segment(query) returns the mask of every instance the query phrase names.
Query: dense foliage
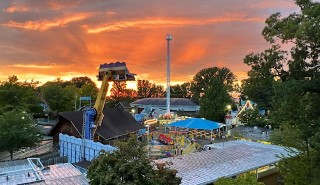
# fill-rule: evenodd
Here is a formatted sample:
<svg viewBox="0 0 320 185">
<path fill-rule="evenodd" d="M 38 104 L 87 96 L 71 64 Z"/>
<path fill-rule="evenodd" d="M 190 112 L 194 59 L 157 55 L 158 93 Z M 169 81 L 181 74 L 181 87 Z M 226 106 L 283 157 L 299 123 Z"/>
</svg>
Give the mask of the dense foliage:
<svg viewBox="0 0 320 185">
<path fill-rule="evenodd" d="M 226 115 L 227 111 L 227 105 L 230 105 L 232 102 L 230 95 L 228 94 L 228 90 L 226 86 L 220 80 L 215 78 L 216 77 L 211 77 L 210 84 L 211 82 L 210 86 L 205 89 L 204 94 L 200 99 L 200 116 L 207 119 L 219 122 L 223 122 L 224 120 L 224 116 Z"/>
<path fill-rule="evenodd" d="M 231 69 L 225 68 L 212 67 L 210 68 L 202 69 L 195 75 L 191 84 L 192 100 L 198 103 L 200 102 L 200 98 L 204 95 L 206 90 L 208 87 L 212 87 L 215 83 L 217 81 L 219 81 L 231 90 L 231 87 L 236 77 L 235 76 L 230 70 Z"/>
<path fill-rule="evenodd" d="M 186 82 L 180 85 L 181 84 L 179 84 L 171 86 L 170 93 L 172 98 L 184 98 L 191 99 L 191 95 L 192 95 L 190 88 L 191 88 L 191 84 L 190 82 Z"/>
<path fill-rule="evenodd" d="M 279 164 L 280 171 L 284 178 L 286 184 L 318 184 L 320 181 L 320 116 L 320 60 L 319 56 L 320 46 L 320 3 L 307 0 L 296 0 L 295 3 L 300 7 L 300 12 L 290 14 L 286 17 L 282 17 L 280 13 L 273 13 L 266 21 L 266 26 L 263 31 L 263 37 L 273 45 L 278 41 L 285 43 L 290 43 L 291 48 L 289 52 L 282 51 L 279 45 L 275 45 L 271 48 L 259 54 L 250 54 L 245 59 L 245 63 L 252 67 L 249 73 L 249 79 L 244 81 L 244 92 L 253 100 L 260 103 L 263 108 L 270 109 L 270 120 L 273 125 L 278 128 L 272 136 L 272 142 L 295 148 L 296 149 L 288 148 L 292 153 L 292 158 L 284 158 Z"/>
<path fill-rule="evenodd" d="M 159 85 L 154 84 L 156 83 L 151 83 L 150 81 L 146 80 L 138 80 L 137 83 L 137 88 L 138 98 L 159 98 L 164 97 L 165 94 L 163 86 Z"/>
<path fill-rule="evenodd" d="M 98 89 L 95 83 L 91 79 L 87 77 L 76 77 L 68 81 L 64 81 L 59 78 L 53 81 L 48 82 L 39 87 L 40 91 L 45 99 L 48 103 L 51 110 L 59 112 L 66 111 L 71 111 L 78 107 L 80 103 L 79 100 L 80 97 L 91 97 L 93 103 L 97 97 Z M 89 102 L 81 102 L 81 105 L 84 106 L 89 104 Z"/>
<path fill-rule="evenodd" d="M 11 161 L 13 158 L 13 152 L 18 150 L 24 147 L 32 147 L 36 145 L 40 140 L 42 136 L 38 130 L 35 126 L 35 123 L 31 115 L 25 112 L 23 109 L 15 108 L 14 110 L 7 112 L 3 113 L 0 117 L 0 149 L 3 151 L 8 151 L 11 156 Z"/>
<path fill-rule="evenodd" d="M 255 174 L 252 174 L 249 173 L 241 175 L 234 179 L 228 178 L 221 178 L 216 181 L 215 181 L 214 185 L 262 185 L 265 183 L 259 182 L 258 182 Z"/>
<path fill-rule="evenodd" d="M 42 107 L 40 106 L 41 100 L 37 94 L 36 90 L 35 89 L 35 85 L 38 83 L 33 81 L 29 82 L 18 82 L 18 80 L 17 76 L 11 76 L 7 80 L 0 83 L 0 108 L 1 112 L 11 111 L 17 108 L 22 108 L 27 111 L 35 117 L 40 116 L 43 114 Z"/>
<path fill-rule="evenodd" d="M 164 166 L 161 166 L 157 169 L 153 166 L 151 162 L 148 158 L 143 144 L 138 142 L 136 137 L 132 136 L 127 142 L 119 142 L 117 145 L 118 150 L 112 153 L 102 153 L 98 158 L 94 160 L 92 164 L 89 168 L 88 175 L 89 180 L 90 178 L 90 184 L 96 185 L 101 184 L 124 184 L 141 185 L 146 184 L 159 185 L 163 184 L 176 185 L 180 184 L 181 178 L 176 177 L 176 171 L 169 169 Z"/>
<path fill-rule="evenodd" d="M 249 126 L 254 126 L 263 127 L 267 124 L 267 120 L 266 120 L 265 116 L 260 115 L 258 109 L 256 108 L 252 110 L 251 109 L 243 111 L 238 117 L 242 124 L 245 124 Z"/>
</svg>

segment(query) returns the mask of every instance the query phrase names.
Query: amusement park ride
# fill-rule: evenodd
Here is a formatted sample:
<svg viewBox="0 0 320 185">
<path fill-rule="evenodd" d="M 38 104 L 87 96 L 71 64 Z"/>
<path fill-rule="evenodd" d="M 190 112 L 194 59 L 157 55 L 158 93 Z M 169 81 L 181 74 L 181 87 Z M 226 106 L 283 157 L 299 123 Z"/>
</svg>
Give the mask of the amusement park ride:
<svg viewBox="0 0 320 185">
<path fill-rule="evenodd" d="M 96 100 L 94 107 L 90 107 L 89 109 L 84 111 L 83 122 L 83 126 L 82 133 L 83 139 L 94 140 L 94 136 L 98 126 L 100 126 L 102 122 L 104 116 L 103 113 L 104 106 L 106 101 L 106 97 L 108 90 L 109 86 L 108 82 L 123 81 L 135 81 L 135 74 L 131 74 L 127 68 L 125 62 L 115 62 L 117 63 L 101 64 L 99 68 L 98 80 L 102 82 L 101 87 Z"/>
</svg>

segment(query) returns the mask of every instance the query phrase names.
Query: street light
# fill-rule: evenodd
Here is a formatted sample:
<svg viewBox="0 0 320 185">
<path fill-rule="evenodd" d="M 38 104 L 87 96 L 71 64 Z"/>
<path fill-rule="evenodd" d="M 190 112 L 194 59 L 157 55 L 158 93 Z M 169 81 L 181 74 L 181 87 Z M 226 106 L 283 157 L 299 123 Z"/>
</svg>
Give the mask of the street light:
<svg viewBox="0 0 320 185">
<path fill-rule="evenodd" d="M 223 142 L 223 146 L 224 148 L 225 136 L 225 135 L 222 136 Z"/>
<path fill-rule="evenodd" d="M 147 128 L 147 144 L 148 152 L 148 156 L 150 156 L 150 145 L 149 141 L 150 133 L 150 125 L 147 124 L 146 126 Z"/>
<path fill-rule="evenodd" d="M 231 110 L 231 105 L 227 105 L 227 109 L 230 110 Z"/>
</svg>

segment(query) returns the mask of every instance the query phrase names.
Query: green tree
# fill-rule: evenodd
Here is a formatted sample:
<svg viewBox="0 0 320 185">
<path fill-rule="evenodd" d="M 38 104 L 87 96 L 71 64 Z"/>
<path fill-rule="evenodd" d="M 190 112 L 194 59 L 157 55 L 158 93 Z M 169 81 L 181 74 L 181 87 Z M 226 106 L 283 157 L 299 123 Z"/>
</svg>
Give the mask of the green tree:
<svg viewBox="0 0 320 185">
<path fill-rule="evenodd" d="M 200 116 L 210 120 L 221 122 L 223 122 L 225 114 L 227 113 L 227 105 L 231 104 L 232 101 L 230 96 L 227 91 L 229 89 L 218 79 L 213 77 L 212 76 L 210 80 L 211 84 L 206 89 L 203 94 L 203 95 L 200 99 Z"/>
<path fill-rule="evenodd" d="M 151 83 L 150 81 L 146 80 L 138 80 L 137 83 L 137 88 L 138 98 L 150 98 L 154 97 L 157 98 L 164 97 L 164 93 L 163 86 L 159 85 L 154 84 L 156 83 Z"/>
<path fill-rule="evenodd" d="M 170 92 L 170 96 L 173 98 L 186 98 L 191 99 L 191 93 L 190 89 L 191 87 L 191 83 L 189 82 L 188 82 L 181 84 L 182 85 L 178 84 L 173 86 L 171 86 Z"/>
<path fill-rule="evenodd" d="M 75 85 L 77 89 L 78 88 L 82 88 L 85 85 L 90 85 L 95 86 L 95 84 L 89 77 L 85 76 L 86 77 L 75 77 L 71 79 L 68 85 Z"/>
<path fill-rule="evenodd" d="M 248 55 L 244 58 L 244 63 L 251 67 L 251 69 L 248 73 L 248 78 L 242 81 L 243 82 L 242 86 L 243 94 L 247 95 L 249 99 L 257 103 L 259 107 L 265 109 L 270 110 L 272 106 L 272 98 L 274 93 L 273 85 L 277 78 L 282 81 L 285 81 L 287 77 L 287 72 L 283 69 L 286 53 L 286 52 L 278 49 L 281 47 L 277 45 L 272 47 L 271 49 L 268 49 L 261 53 L 252 53 Z"/>
<path fill-rule="evenodd" d="M 5 81 L 0 83 L 0 106 L 1 112 L 6 111 L 10 111 L 18 107 L 22 107 L 32 114 L 34 116 L 36 116 L 43 113 L 41 106 L 40 107 L 41 100 L 37 94 L 35 88 L 34 83 L 33 81 L 29 83 L 27 82 L 18 82 L 18 80 L 17 76 L 11 76 Z"/>
<path fill-rule="evenodd" d="M 244 123 L 248 125 L 249 126 L 255 126 L 264 127 L 266 124 L 267 123 L 266 118 L 265 116 L 260 115 L 258 110 L 257 108 L 253 110 L 246 110 L 242 112 L 239 116 L 241 123 Z"/>
<path fill-rule="evenodd" d="M 163 168 L 157 170 L 152 166 L 151 161 L 147 157 L 145 149 L 143 144 L 138 142 L 135 136 L 129 138 L 128 142 L 118 142 L 117 146 L 118 150 L 117 150 L 112 153 L 102 153 L 98 158 L 94 160 L 92 164 L 89 168 L 88 175 L 89 180 L 90 178 L 90 184 L 111 184 L 109 185 L 117 184 L 128 184 L 137 185 L 150 184 L 159 185 L 165 182 L 165 184 L 176 185 L 180 184 L 181 178 L 176 177 L 176 171 Z"/>
<path fill-rule="evenodd" d="M 77 90 L 74 86 L 67 86 L 61 85 L 61 84 L 58 80 L 58 83 L 52 82 L 48 82 L 41 87 L 40 88 L 42 93 L 44 97 L 47 101 L 51 110 L 61 112 L 74 110 L 74 106 L 76 98 Z"/>
<path fill-rule="evenodd" d="M 3 113 L 0 117 L 0 149 L 9 152 L 12 160 L 13 160 L 13 152 L 18 150 L 24 147 L 31 147 L 35 146 L 40 140 L 42 136 L 38 130 L 35 126 L 35 122 L 30 115 L 21 109 L 17 108 L 11 111 Z"/>
<path fill-rule="evenodd" d="M 300 80 L 290 80 L 290 81 L 279 83 L 275 86 L 274 109 L 271 114 L 272 121 L 278 124 L 279 129 L 272 135 L 271 139 L 274 143 L 283 145 L 297 149 L 297 150 L 288 149 L 295 155 L 295 157 L 283 160 L 279 165 L 280 171 L 284 177 L 285 181 L 289 184 L 316 184 L 319 180 L 320 169 L 319 165 L 320 157 L 320 142 L 319 138 L 320 132 L 320 120 L 319 116 L 320 112 L 319 108 L 320 104 L 320 97 L 319 93 L 313 93 L 306 90 L 307 83 Z"/>
<path fill-rule="evenodd" d="M 213 83 L 212 84 L 212 80 L 216 81 L 217 78 L 220 82 L 228 87 L 228 90 L 231 89 L 233 83 L 236 77 L 235 76 L 231 71 L 230 69 L 226 68 L 211 67 L 211 68 L 202 69 L 195 75 L 191 84 L 192 99 L 197 103 L 199 103 L 200 99 L 200 98 L 204 93 L 206 89 L 210 87 Z"/>
<path fill-rule="evenodd" d="M 263 185 L 264 183 L 258 181 L 255 174 L 246 173 L 246 174 L 241 175 L 234 179 L 228 178 L 221 178 L 216 181 L 215 181 L 214 185 Z"/>
<path fill-rule="evenodd" d="M 287 184 L 318 184 L 320 180 L 319 178 L 320 172 L 320 124 L 319 126 L 320 104 L 320 63 L 319 59 L 320 41 L 319 39 L 320 31 L 319 27 L 320 23 L 320 3 L 309 0 L 296 0 L 295 2 L 300 9 L 299 13 L 293 13 L 283 18 L 280 13 L 272 14 L 266 21 L 266 26 L 263 30 L 263 37 L 273 45 L 277 40 L 283 43 L 291 43 L 292 47 L 288 56 L 274 59 L 275 60 L 283 61 L 288 67 L 285 76 L 273 83 L 272 109 L 270 114 L 271 120 L 276 127 L 279 127 L 272 136 L 272 141 L 295 149 L 288 148 L 292 153 L 292 158 L 284 158 L 279 164 L 280 172 Z M 272 61 L 272 55 L 265 57 L 266 61 Z"/>
</svg>

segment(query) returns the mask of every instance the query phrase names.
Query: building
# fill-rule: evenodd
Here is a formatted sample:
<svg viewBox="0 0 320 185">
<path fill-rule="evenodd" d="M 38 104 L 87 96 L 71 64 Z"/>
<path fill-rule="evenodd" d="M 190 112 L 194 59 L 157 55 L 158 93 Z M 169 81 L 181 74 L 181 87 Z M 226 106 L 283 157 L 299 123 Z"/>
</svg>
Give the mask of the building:
<svg viewBox="0 0 320 185">
<path fill-rule="evenodd" d="M 38 185 L 53 184 L 74 184 L 89 185 L 88 179 L 77 169 L 70 163 L 62 163 L 51 165 L 44 167 L 39 158 L 30 158 L 23 160 L 9 161 L 0 163 L 0 184 L 4 185 L 19 184 L 34 184 Z"/>
<path fill-rule="evenodd" d="M 236 140 L 238 141 L 232 141 L 209 145 L 207 145 L 203 148 L 207 151 L 198 152 L 190 154 L 156 160 L 155 163 L 161 163 L 170 164 L 169 167 L 178 171 L 177 176 L 182 177 L 182 185 L 193 184 L 193 185 L 204 184 L 210 184 L 214 182 L 219 178 L 224 177 L 234 177 L 247 172 L 254 171 L 257 175 L 258 180 L 262 178 L 266 179 L 269 177 L 275 179 L 268 179 L 268 182 L 272 181 L 272 183 L 265 184 L 277 184 L 277 176 L 271 176 L 277 172 L 275 164 L 282 159 L 278 156 L 290 157 L 289 152 L 285 147 L 248 141 Z"/>
<path fill-rule="evenodd" d="M 200 106 L 198 105 L 194 102 L 189 99 L 183 98 L 171 98 L 170 101 L 170 112 L 175 112 L 192 113 L 196 113 L 200 110 Z M 149 106 L 149 107 L 156 108 L 164 110 L 166 110 L 166 98 L 144 98 L 135 101 L 130 104 L 133 108 L 134 107 L 138 108 L 137 114 L 138 113 L 142 112 L 143 109 Z"/>
<path fill-rule="evenodd" d="M 104 144 L 109 143 L 110 140 L 115 139 L 133 132 L 137 132 L 145 127 L 136 121 L 129 112 L 124 111 L 119 108 L 106 108 L 102 111 L 104 115 L 102 123 L 97 129 L 95 138 L 99 141 Z M 81 138 L 82 134 L 83 120 L 83 111 L 72 111 L 70 112 L 63 112 L 59 113 L 59 120 L 52 128 L 49 132 L 48 136 L 53 136 L 53 141 L 56 145 L 59 141 L 59 135 L 60 133 L 69 135 L 77 138 Z"/>
</svg>

